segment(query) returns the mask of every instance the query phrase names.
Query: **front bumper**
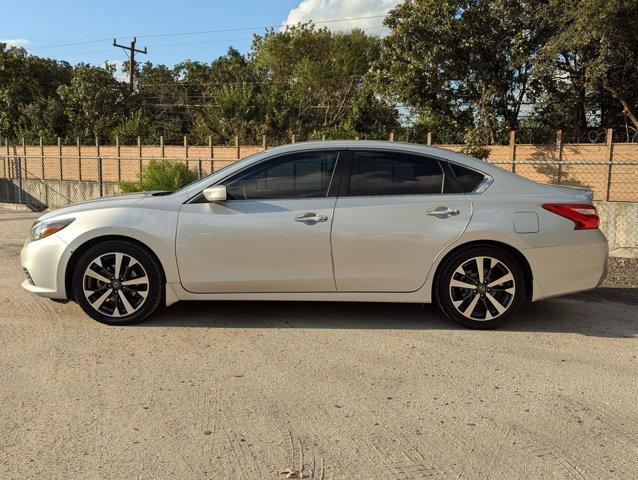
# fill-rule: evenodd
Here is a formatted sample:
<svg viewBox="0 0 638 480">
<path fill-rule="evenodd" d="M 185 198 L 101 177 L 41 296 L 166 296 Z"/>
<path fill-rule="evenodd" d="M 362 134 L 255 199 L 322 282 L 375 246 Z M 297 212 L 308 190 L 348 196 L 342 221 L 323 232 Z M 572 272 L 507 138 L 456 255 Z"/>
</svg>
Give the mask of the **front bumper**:
<svg viewBox="0 0 638 480">
<path fill-rule="evenodd" d="M 21 266 L 28 272 L 28 276 L 22 283 L 22 287 L 31 292 L 44 297 L 55 299 L 67 299 L 65 284 L 65 267 L 70 255 L 67 244 L 57 235 L 53 234 L 43 239 L 32 242 L 27 241 L 21 251 Z"/>
<path fill-rule="evenodd" d="M 560 246 L 535 248 L 526 250 L 525 254 L 529 261 L 533 272 L 534 284 L 533 300 L 556 296 L 595 288 L 602 283 L 607 274 L 608 254 L 608 245 L 604 234 L 599 230 L 574 230 L 569 242 Z"/>
</svg>

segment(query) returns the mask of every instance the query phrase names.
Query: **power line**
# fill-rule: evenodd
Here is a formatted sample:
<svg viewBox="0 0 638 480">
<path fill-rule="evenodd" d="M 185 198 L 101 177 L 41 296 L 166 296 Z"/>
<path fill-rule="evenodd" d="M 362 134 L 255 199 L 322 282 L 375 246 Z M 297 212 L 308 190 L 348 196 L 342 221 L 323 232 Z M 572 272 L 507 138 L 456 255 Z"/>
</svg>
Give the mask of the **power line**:
<svg viewBox="0 0 638 480">
<path fill-rule="evenodd" d="M 234 28 L 184 32 L 157 34 L 139 35 L 138 38 L 152 38 L 176 36 L 198 35 L 216 33 L 259 30 L 273 28 L 286 28 L 290 25 L 269 25 L 267 26 Z M 102 39 L 88 40 L 84 41 L 38 46 L 30 48 L 30 50 L 38 50 L 62 47 L 63 46 L 69 46 L 82 45 L 110 41 L 112 38 L 104 38 Z M 310 21 L 314 24 L 324 24 L 348 21 L 354 21 L 385 17 L 385 15 L 375 15 L 371 16 L 356 17 L 316 21 Z M 133 35 L 121 35 L 116 38 L 128 38 Z"/>
<path fill-rule="evenodd" d="M 205 41 L 172 43 L 160 44 L 148 44 L 147 47 L 152 48 L 166 48 L 168 47 L 198 45 L 209 44 L 252 41 L 254 37 L 241 37 L 243 38 L 207 40 Z M 52 57 L 63 57 L 85 55 L 105 53 L 113 52 L 110 50 L 98 50 L 96 51 L 73 52 L 67 53 L 58 53 L 52 54 Z M 367 30 L 375 30 L 385 28 L 382 24 L 377 26 L 366 27 Z"/>
</svg>

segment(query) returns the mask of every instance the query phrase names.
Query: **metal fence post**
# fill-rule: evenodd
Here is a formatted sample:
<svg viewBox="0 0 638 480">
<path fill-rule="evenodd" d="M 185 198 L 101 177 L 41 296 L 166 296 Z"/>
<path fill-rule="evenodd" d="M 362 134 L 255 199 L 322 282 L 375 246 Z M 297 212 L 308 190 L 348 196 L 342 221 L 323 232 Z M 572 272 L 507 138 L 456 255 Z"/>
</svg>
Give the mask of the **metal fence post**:
<svg viewBox="0 0 638 480">
<path fill-rule="evenodd" d="M 62 142 L 61 137 L 58 136 L 57 139 L 58 146 L 59 166 L 59 171 L 60 181 L 64 180 L 63 179 L 63 167 L 62 146 Z"/>
<path fill-rule="evenodd" d="M 28 176 L 27 152 L 26 140 L 25 137 L 22 137 L 22 156 L 20 159 L 20 173 L 22 173 L 22 158 L 24 158 L 24 162 L 25 178 L 29 177 Z"/>
<path fill-rule="evenodd" d="M 165 154 L 164 140 L 164 136 L 162 135 L 160 135 L 160 142 L 161 158 L 164 158 Z"/>
<path fill-rule="evenodd" d="M 98 180 L 100 184 L 100 196 L 102 196 L 102 181 L 101 177 L 102 173 L 102 165 L 100 149 L 100 145 L 98 135 L 95 135 L 96 156 L 98 159 Z"/>
<path fill-rule="evenodd" d="M 6 154 L 6 159 L 3 159 L 3 168 L 4 178 L 10 178 L 8 177 L 9 163 L 9 157 L 10 153 L 9 146 L 8 138 L 4 139 Z"/>
<path fill-rule="evenodd" d="M 608 166 L 607 185 L 606 200 L 610 202 L 611 195 L 612 179 L 613 157 L 613 129 L 609 127 L 606 131 L 607 158 Z"/>
<path fill-rule="evenodd" d="M 13 146 L 13 153 L 15 173 L 16 173 L 18 180 L 18 203 L 22 203 L 22 171 L 21 158 L 17 154 L 17 150 L 16 146 Z"/>
<path fill-rule="evenodd" d="M 209 143 L 210 163 L 210 172 L 212 173 L 214 170 L 214 149 L 213 144 L 212 135 L 209 135 L 208 139 Z"/>
<path fill-rule="evenodd" d="M 184 148 L 184 153 L 186 161 L 186 166 L 188 170 L 189 168 L 189 152 L 188 139 L 186 135 L 185 134 L 183 138 Z"/>
<path fill-rule="evenodd" d="M 516 169 L 516 135 L 514 130 L 511 130 L 509 136 L 510 155 L 512 164 L 512 172 L 515 173 Z"/>
<path fill-rule="evenodd" d="M 101 155 L 97 157 L 98 165 L 98 175 L 99 193 L 100 197 L 104 197 L 103 182 L 103 174 L 102 170 L 103 164 Z"/>
<path fill-rule="evenodd" d="M 41 158 L 41 179 L 44 180 L 45 176 L 45 167 L 44 163 L 45 161 L 44 154 L 44 150 L 43 139 L 41 135 L 39 138 L 39 143 Z"/>
<path fill-rule="evenodd" d="M 116 145 L 117 167 L 117 177 L 119 183 L 121 180 L 121 153 L 120 136 L 116 134 Z"/>
<path fill-rule="evenodd" d="M 143 156 L 141 138 L 140 136 L 137 136 L 138 155 L 139 157 L 139 178 L 141 182 L 143 164 L 143 159 L 142 161 Z"/>
<path fill-rule="evenodd" d="M 556 144 L 558 165 L 557 178 L 557 184 L 561 184 L 562 178 L 562 169 L 563 153 L 563 149 L 562 130 L 558 129 L 556 135 Z"/>
<path fill-rule="evenodd" d="M 237 134 L 235 137 L 235 158 L 238 159 L 240 158 L 240 152 L 239 137 Z M 294 139 L 294 136 L 293 137 Z M 294 141 L 293 142 L 294 144 Z"/>
<path fill-rule="evenodd" d="M 82 172 L 81 153 L 81 149 L 80 138 L 76 137 L 77 152 L 78 158 L 78 178 L 80 182 L 82 179 Z"/>
</svg>

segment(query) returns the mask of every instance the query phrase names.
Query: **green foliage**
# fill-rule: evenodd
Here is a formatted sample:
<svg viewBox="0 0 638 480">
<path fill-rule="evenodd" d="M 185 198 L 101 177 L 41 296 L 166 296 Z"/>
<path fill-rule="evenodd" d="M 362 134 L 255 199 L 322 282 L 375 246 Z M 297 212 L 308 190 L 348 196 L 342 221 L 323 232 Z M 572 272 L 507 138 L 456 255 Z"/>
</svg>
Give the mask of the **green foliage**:
<svg viewBox="0 0 638 480">
<path fill-rule="evenodd" d="M 446 122 L 469 126 L 479 125 L 487 131 L 491 141 L 496 141 L 500 128 L 515 129 L 532 71 L 532 59 L 545 33 L 534 28 L 534 2 L 445 0 L 431 0 L 413 1 L 408 0 L 391 11 L 386 20 L 391 32 L 384 40 L 382 52 L 373 72 L 377 88 L 416 110 L 432 112 L 434 117 L 449 118 Z"/>
<path fill-rule="evenodd" d="M 190 171 L 184 163 L 178 163 L 163 159 L 164 160 L 151 160 L 143 169 L 140 182 L 120 182 L 120 188 L 123 193 L 128 193 L 142 191 L 174 191 L 181 188 L 197 179 L 197 174 L 191 170 Z"/>
<path fill-rule="evenodd" d="M 86 138 L 91 138 L 96 135 L 106 137 L 118 123 L 124 110 L 124 90 L 122 86 L 113 76 L 112 67 L 105 66 L 104 68 L 81 64 L 75 67 L 69 83 L 58 88 L 58 94 L 64 105 L 64 110 L 69 122 L 69 133 L 75 135 Z"/>
<path fill-rule="evenodd" d="M 187 60 L 172 67 L 147 63 L 135 66 L 135 87 L 131 95 L 125 82 L 116 80 L 112 66 L 72 65 L 28 54 L 26 50 L 0 44 L 0 136 L 33 141 L 39 136 L 52 143 L 56 136 L 110 139 L 130 143 L 139 135 L 145 143 L 155 143 L 162 134 L 166 144 L 180 144 L 184 134 L 193 143 L 231 144 L 238 134 L 242 143 L 259 143 L 264 133 L 270 144 L 285 143 L 294 135 L 299 139 L 340 138 L 387 138 L 390 131 L 397 131 L 397 139 L 423 142 L 428 131 L 433 133 L 435 143 L 464 143 L 467 152 L 483 157 L 486 145 L 506 142 L 508 130 L 515 129 L 526 139 L 544 143 L 554 136 L 556 128 L 571 132 L 599 126 L 625 130 L 630 138 L 638 132 L 638 3 L 634 0 L 404 0 L 386 16 L 387 36 L 382 38 L 357 30 L 338 32 L 305 23 L 255 36 L 249 53 L 243 54 L 234 49 L 208 63 Z"/>
<path fill-rule="evenodd" d="M 465 133 L 462 152 L 470 156 L 481 159 L 485 159 L 488 158 L 490 152 L 487 146 L 486 135 L 486 131 L 477 128 L 473 129 L 470 129 Z"/>
</svg>

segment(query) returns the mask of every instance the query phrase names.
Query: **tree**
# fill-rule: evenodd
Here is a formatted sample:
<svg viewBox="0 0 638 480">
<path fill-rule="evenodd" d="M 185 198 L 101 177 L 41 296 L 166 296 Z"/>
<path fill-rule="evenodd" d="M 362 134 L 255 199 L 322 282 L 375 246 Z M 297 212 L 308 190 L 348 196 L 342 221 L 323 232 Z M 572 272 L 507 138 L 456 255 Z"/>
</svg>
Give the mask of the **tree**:
<svg viewBox="0 0 638 480">
<path fill-rule="evenodd" d="M 59 95 L 64 104 L 64 110 L 69 120 L 69 134 L 87 138 L 97 135 L 105 138 L 120 121 L 124 111 L 124 98 L 125 86 L 113 77 L 113 67 L 96 67 L 80 63 L 74 70 L 68 85 L 63 85 L 58 88 Z"/>
<path fill-rule="evenodd" d="M 201 137 L 205 135 L 212 135 L 216 142 L 226 143 L 231 142 L 235 135 L 239 135 L 241 141 L 254 141 L 262 130 L 261 119 L 261 107 L 259 95 L 261 84 L 255 73 L 252 63 L 238 51 L 231 47 L 226 54 L 214 60 L 210 66 L 196 70 L 190 68 L 184 82 L 191 82 L 200 86 L 203 104 L 194 109 L 195 115 L 195 135 Z"/>
<path fill-rule="evenodd" d="M 139 126 L 151 124 L 153 128 L 145 128 L 136 134 L 144 136 L 153 136 L 152 141 L 158 141 L 158 136 L 163 134 L 165 142 L 180 143 L 182 135 L 189 132 L 192 124 L 190 120 L 188 108 L 189 98 L 187 89 L 181 85 L 179 75 L 181 67 L 171 68 L 161 64 L 155 66 L 149 62 L 145 62 L 142 66 L 137 76 L 136 90 L 131 101 L 132 106 L 139 112 L 140 121 Z"/>
<path fill-rule="evenodd" d="M 380 48 L 380 40 L 359 30 L 347 32 L 333 32 L 325 28 L 316 29 L 312 24 L 300 24 L 279 32 L 269 31 L 263 36 L 255 36 L 250 57 L 261 83 L 260 96 L 264 111 L 265 133 L 285 141 L 293 134 L 299 135 L 303 138 L 316 138 L 340 125 L 348 115 L 352 100 L 363 87 L 364 76 L 378 56 Z"/>
<path fill-rule="evenodd" d="M 583 96 L 588 94 L 595 98 L 597 102 L 602 124 L 609 127 L 622 126 L 626 120 L 638 131 L 638 12 L 638 3 L 634 0 L 551 0 L 547 7 L 547 19 L 555 33 L 543 48 L 541 58 L 543 66 L 547 69 L 554 69 L 562 75 L 562 81 L 568 85 L 580 87 Z M 616 114 L 621 113 L 620 120 Z"/>
<path fill-rule="evenodd" d="M 9 47 L 0 42 L 0 136 L 16 138 L 21 136 L 32 137 L 40 135 L 54 136 L 66 130 L 66 121 L 60 114 L 60 106 L 57 88 L 70 80 L 72 69 L 68 63 L 38 57 L 30 55 L 22 48 Z"/>
<path fill-rule="evenodd" d="M 391 32 L 384 40 L 380 59 L 375 66 L 373 74 L 379 89 L 417 112 L 427 112 L 430 118 L 446 118 L 445 123 L 479 127 L 487 133 L 491 142 L 495 141 L 503 131 L 516 128 L 532 74 L 533 60 L 546 34 L 535 27 L 535 10 L 537 2 L 505 0 L 407 0 L 389 13 L 385 21 Z"/>
</svg>

